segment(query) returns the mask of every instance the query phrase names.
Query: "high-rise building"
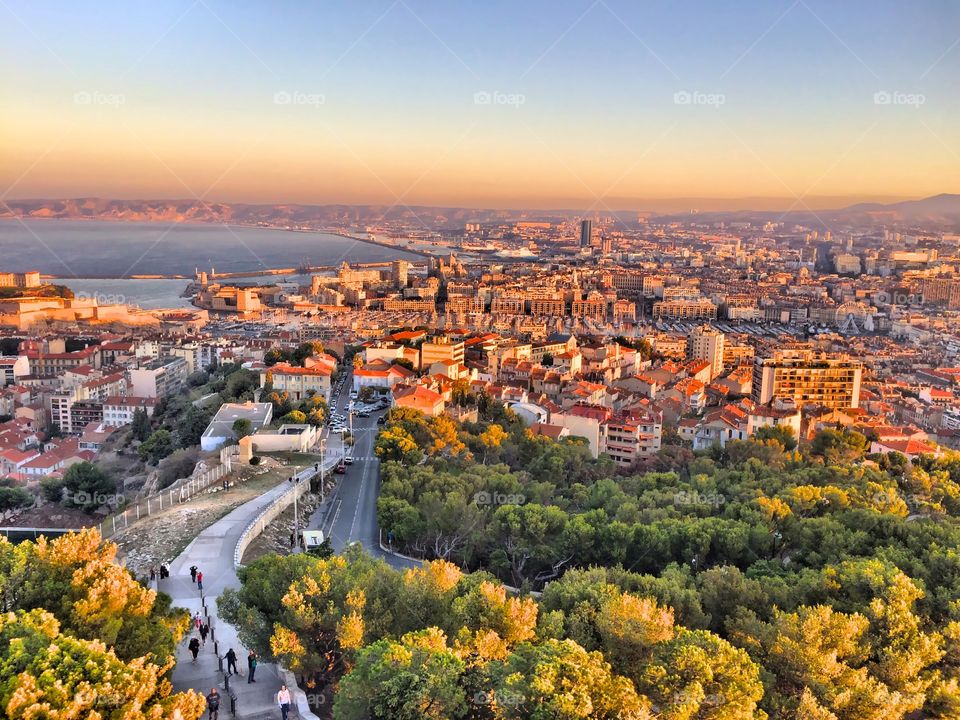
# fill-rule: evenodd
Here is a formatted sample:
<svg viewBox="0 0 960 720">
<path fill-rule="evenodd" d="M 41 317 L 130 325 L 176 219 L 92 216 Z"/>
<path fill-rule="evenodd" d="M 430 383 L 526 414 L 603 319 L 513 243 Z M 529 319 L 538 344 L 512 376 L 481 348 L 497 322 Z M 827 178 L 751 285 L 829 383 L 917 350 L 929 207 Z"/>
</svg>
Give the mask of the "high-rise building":
<svg viewBox="0 0 960 720">
<path fill-rule="evenodd" d="M 580 247 L 583 248 L 590 247 L 592 236 L 592 220 L 586 219 L 581 221 Z"/>
<path fill-rule="evenodd" d="M 720 331 L 709 325 L 701 325 L 693 330 L 690 334 L 688 344 L 688 352 L 691 358 L 705 360 L 711 364 L 711 379 L 718 377 L 724 368 L 725 335 Z"/>
<path fill-rule="evenodd" d="M 391 265 L 391 278 L 394 286 L 400 289 L 406 288 L 408 284 L 408 276 L 410 264 L 407 260 L 394 260 Z"/>
<path fill-rule="evenodd" d="M 831 355 L 810 350 L 782 350 L 774 353 L 770 358 L 755 357 L 752 384 L 752 396 L 754 401 L 764 405 L 775 398 L 791 399 L 799 406 L 811 404 L 834 408 L 858 408 L 863 365 L 845 355 Z"/>
</svg>

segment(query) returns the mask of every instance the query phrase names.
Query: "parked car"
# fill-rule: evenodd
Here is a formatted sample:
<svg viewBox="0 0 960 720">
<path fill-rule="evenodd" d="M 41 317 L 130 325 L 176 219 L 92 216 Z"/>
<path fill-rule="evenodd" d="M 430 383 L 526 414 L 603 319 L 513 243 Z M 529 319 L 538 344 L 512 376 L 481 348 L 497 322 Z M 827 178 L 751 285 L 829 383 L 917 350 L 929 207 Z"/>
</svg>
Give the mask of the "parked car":
<svg viewBox="0 0 960 720">
<path fill-rule="evenodd" d="M 339 463 L 335 466 L 334 470 L 334 474 L 345 474 L 346 472 L 346 467 L 343 463 Z"/>
</svg>

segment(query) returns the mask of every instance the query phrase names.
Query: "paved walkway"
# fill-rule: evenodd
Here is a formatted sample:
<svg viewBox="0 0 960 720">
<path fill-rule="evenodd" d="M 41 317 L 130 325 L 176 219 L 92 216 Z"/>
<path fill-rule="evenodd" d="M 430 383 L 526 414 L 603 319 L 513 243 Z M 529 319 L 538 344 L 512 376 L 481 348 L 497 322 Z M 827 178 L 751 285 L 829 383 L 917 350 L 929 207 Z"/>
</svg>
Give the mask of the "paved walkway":
<svg viewBox="0 0 960 720">
<path fill-rule="evenodd" d="M 247 683 L 247 650 L 239 643 L 236 630 L 217 616 L 216 598 L 224 588 L 240 586 L 234 567 L 234 553 L 243 531 L 268 506 L 290 488 L 289 482 L 284 482 L 257 498 L 241 506 L 201 532 L 176 560 L 169 565 L 170 577 L 159 582 L 159 589 L 172 596 L 174 606 L 187 608 L 192 615 L 199 611 L 202 617 L 209 616 L 216 642 L 209 636 L 195 663 L 187 647 L 190 637 L 200 637 L 195 630 L 188 635 L 177 649 L 177 662 L 172 677 L 175 691 L 194 689 L 205 696 L 215 686 L 222 696 L 221 718 L 231 718 L 229 698 L 226 693 L 224 673 L 220 672 L 216 649 L 222 657 L 231 646 L 238 657 L 238 668 L 243 676 L 230 678 L 230 687 L 237 695 L 237 718 L 281 718 L 281 713 L 274 699 L 281 683 L 276 664 L 258 663 L 254 683 Z M 189 570 L 195 564 L 203 574 L 205 608 L 196 585 L 192 582 Z M 303 478 L 309 477 L 313 471 L 311 467 L 300 474 Z M 289 713 L 292 718 L 298 717 L 295 708 Z"/>
</svg>

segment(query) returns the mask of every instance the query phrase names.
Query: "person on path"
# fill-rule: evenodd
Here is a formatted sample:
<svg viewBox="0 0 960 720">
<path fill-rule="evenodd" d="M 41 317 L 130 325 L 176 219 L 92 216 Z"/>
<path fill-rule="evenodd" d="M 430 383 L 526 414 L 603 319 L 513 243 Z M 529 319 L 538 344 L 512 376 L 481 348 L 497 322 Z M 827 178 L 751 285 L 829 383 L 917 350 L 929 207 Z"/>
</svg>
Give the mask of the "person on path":
<svg viewBox="0 0 960 720">
<path fill-rule="evenodd" d="M 194 614 L 193 622 L 195 629 L 199 631 L 200 626 L 202 621 L 200 615 L 199 610 Z"/>
<path fill-rule="evenodd" d="M 218 720 L 218 714 L 220 703 L 220 696 L 215 686 L 206 697 L 207 707 L 209 711 L 209 716 L 210 720 Z"/>
<path fill-rule="evenodd" d="M 199 629 L 202 644 L 205 646 L 206 638 L 209 632 L 209 626 L 205 622 L 201 622 Z"/>
<path fill-rule="evenodd" d="M 282 714 L 282 720 L 287 720 L 291 704 L 291 695 L 289 690 L 285 684 L 280 686 L 281 688 L 277 695 L 277 701 Z"/>
<path fill-rule="evenodd" d="M 202 583 L 203 575 L 202 571 L 197 573 L 196 583 L 198 587 L 198 589 L 202 591 L 203 588 Z"/>
<path fill-rule="evenodd" d="M 257 665 L 257 660 L 256 653 L 251 649 L 248 656 L 248 684 L 255 682 L 254 678 Z"/>
<path fill-rule="evenodd" d="M 193 584 L 197 582 L 196 581 L 198 570 L 196 566 L 195 565 L 190 567 L 190 572 Z"/>
<path fill-rule="evenodd" d="M 237 656 L 235 652 L 232 647 L 227 651 L 225 657 L 227 661 L 228 675 L 239 674 L 237 667 Z"/>
<path fill-rule="evenodd" d="M 169 571 L 166 564 L 161 564 L 160 569 L 160 579 L 166 579 L 169 575 Z"/>
<path fill-rule="evenodd" d="M 156 579 L 157 575 L 156 569 L 155 566 L 151 566 L 150 569 L 150 581 L 152 582 Z"/>
<path fill-rule="evenodd" d="M 188 645 L 188 648 L 192 654 L 193 659 L 192 662 L 196 662 L 197 658 L 200 648 L 200 643 L 197 637 L 192 637 Z"/>
</svg>

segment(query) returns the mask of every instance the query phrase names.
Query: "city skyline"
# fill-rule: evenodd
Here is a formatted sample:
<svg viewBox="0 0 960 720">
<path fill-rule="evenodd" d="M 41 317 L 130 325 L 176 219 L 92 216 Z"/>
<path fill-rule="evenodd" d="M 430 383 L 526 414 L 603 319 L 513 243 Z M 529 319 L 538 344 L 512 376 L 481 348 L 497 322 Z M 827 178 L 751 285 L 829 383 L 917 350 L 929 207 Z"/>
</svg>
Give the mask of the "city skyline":
<svg viewBox="0 0 960 720">
<path fill-rule="evenodd" d="M 6 82 L 0 197 L 200 198 L 209 201 L 422 205 L 589 210 L 656 209 L 655 204 L 691 199 L 721 209 L 823 209 L 865 201 L 889 202 L 957 191 L 960 179 L 956 94 L 949 87 L 960 65 L 957 10 L 939 3 L 832 6 L 817 2 L 745 3 L 721 10 L 702 3 L 681 9 L 661 3 L 641 8 L 600 0 L 563 6 L 490 4 L 468 9 L 399 1 L 351 7 L 257 9 L 199 2 L 152 7 L 4 4 L 4 56 L 20 70 Z"/>
</svg>

